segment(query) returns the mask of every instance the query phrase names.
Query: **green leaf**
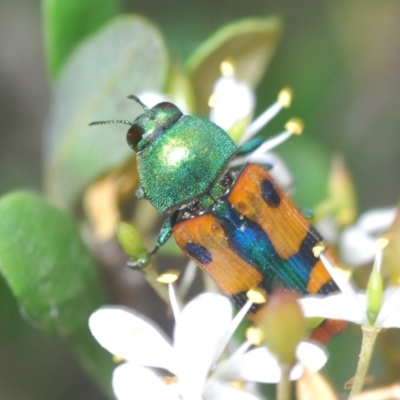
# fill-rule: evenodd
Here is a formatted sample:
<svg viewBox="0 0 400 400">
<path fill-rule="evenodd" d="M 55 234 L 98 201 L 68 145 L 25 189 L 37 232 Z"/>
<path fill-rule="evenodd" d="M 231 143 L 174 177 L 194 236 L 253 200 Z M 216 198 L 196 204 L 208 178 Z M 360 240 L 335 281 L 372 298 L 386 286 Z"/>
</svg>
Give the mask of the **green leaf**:
<svg viewBox="0 0 400 400">
<path fill-rule="evenodd" d="M 125 137 L 127 128 L 121 125 L 87 126 L 92 121 L 112 119 L 132 120 L 143 111 L 139 105 L 126 97 L 130 94 L 140 94 L 145 91 L 162 91 L 167 69 L 167 56 L 162 38 L 157 30 L 143 18 L 135 16 L 127 16 L 116 19 L 103 30 L 87 40 L 75 51 L 64 68 L 54 90 L 54 100 L 50 115 L 47 132 L 46 190 L 51 199 L 60 206 L 64 207 L 72 204 L 87 185 L 103 173 L 123 163 L 133 153 L 126 143 Z"/>
<path fill-rule="evenodd" d="M 203 114 L 208 114 L 208 100 L 211 94 L 214 83 L 221 75 L 220 68 L 221 62 L 228 59 L 234 62 L 235 74 L 239 79 L 248 83 L 252 86 L 256 86 L 262 77 L 269 62 L 275 50 L 278 41 L 281 35 L 281 23 L 278 17 L 273 16 L 265 18 L 250 18 L 235 22 L 226 26 L 219 30 L 201 45 L 188 60 L 186 68 L 193 85 L 198 111 Z"/>
<path fill-rule="evenodd" d="M 103 0 L 99 2 L 98 0 L 42 0 L 43 27 L 46 52 L 47 67 L 50 74 L 53 78 L 59 73 L 69 56 L 80 41 L 94 32 L 103 25 L 110 19 L 117 14 L 119 7 L 119 0 Z"/>
<path fill-rule="evenodd" d="M 98 375 L 106 387 L 110 384 L 111 358 L 98 346 L 90 335 L 88 327 L 88 319 L 91 313 L 104 303 L 104 293 L 95 262 L 82 240 L 74 221 L 67 215 L 51 206 L 38 196 L 25 192 L 14 192 L 0 199 L 0 271 L 20 305 L 23 315 L 35 325 L 50 333 L 54 333 L 70 339 L 79 357 L 90 371 Z"/>
</svg>

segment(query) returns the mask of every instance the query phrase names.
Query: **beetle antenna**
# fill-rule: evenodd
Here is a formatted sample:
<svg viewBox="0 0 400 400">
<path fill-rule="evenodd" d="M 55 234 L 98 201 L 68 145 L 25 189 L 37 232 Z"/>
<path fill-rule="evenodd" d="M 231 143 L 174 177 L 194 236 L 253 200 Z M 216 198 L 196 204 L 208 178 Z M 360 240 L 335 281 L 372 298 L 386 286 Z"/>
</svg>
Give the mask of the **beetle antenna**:
<svg viewBox="0 0 400 400">
<path fill-rule="evenodd" d="M 130 121 L 126 120 L 109 120 L 107 121 L 96 121 L 89 123 L 89 126 L 94 125 L 112 124 L 116 123 L 120 123 L 125 124 L 131 126 L 134 124 Z"/>
<path fill-rule="evenodd" d="M 128 98 L 133 100 L 142 106 L 142 107 L 146 112 L 150 109 L 135 95 L 129 95 Z"/>
</svg>

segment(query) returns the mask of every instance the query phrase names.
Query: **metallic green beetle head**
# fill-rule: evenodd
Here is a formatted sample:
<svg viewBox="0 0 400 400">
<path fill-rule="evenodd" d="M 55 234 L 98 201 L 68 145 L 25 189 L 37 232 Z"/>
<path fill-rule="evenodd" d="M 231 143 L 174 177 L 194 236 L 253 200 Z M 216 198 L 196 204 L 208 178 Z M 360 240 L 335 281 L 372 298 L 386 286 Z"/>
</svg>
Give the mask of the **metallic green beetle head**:
<svg viewBox="0 0 400 400">
<path fill-rule="evenodd" d="M 136 96 L 129 96 L 141 104 L 145 112 L 134 120 L 133 124 L 126 121 L 105 121 L 100 123 L 121 122 L 131 124 L 127 134 L 127 140 L 130 147 L 137 152 L 138 169 L 143 197 L 147 198 L 160 213 L 166 213 L 178 209 L 193 200 L 206 194 L 226 169 L 229 162 L 236 152 L 237 147 L 226 132 L 213 123 L 206 119 L 184 115 L 173 103 L 163 102 L 149 109 Z"/>
<path fill-rule="evenodd" d="M 145 112 L 135 119 L 131 127 L 127 133 L 127 140 L 128 144 L 134 151 L 139 152 L 144 149 L 167 130 L 178 120 L 182 117 L 182 113 L 174 104 L 167 102 L 163 102 L 150 109 L 146 106 L 135 96 L 129 96 L 141 104 L 145 111 Z"/>
</svg>

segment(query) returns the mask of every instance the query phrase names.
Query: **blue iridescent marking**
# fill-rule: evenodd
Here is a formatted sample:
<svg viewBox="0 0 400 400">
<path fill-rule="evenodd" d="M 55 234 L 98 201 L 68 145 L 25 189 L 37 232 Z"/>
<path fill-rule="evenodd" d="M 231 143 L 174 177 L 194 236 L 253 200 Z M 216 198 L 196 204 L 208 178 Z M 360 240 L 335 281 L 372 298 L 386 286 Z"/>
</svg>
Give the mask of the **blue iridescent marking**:
<svg viewBox="0 0 400 400">
<path fill-rule="evenodd" d="M 311 261 L 308 257 L 302 258 L 284 260 L 279 256 L 274 248 L 272 243 L 268 236 L 261 226 L 242 215 L 225 199 L 213 208 L 213 214 L 223 229 L 231 250 L 235 252 L 241 258 L 261 272 L 264 278 L 261 285 L 268 293 L 277 286 L 291 287 L 294 291 L 303 294 L 309 293 L 307 288 L 310 272 L 316 262 L 315 258 Z"/>
</svg>

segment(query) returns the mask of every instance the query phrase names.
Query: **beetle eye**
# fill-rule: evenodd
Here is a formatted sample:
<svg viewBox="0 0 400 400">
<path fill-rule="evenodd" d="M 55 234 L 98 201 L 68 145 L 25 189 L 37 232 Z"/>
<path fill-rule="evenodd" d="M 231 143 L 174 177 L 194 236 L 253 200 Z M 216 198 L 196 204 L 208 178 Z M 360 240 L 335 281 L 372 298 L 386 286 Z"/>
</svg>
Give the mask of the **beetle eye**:
<svg viewBox="0 0 400 400">
<path fill-rule="evenodd" d="M 135 124 L 130 127 L 127 133 L 127 142 L 130 147 L 134 150 L 137 151 L 137 146 L 140 141 L 142 138 L 145 131 L 144 130 L 141 126 Z"/>
</svg>

